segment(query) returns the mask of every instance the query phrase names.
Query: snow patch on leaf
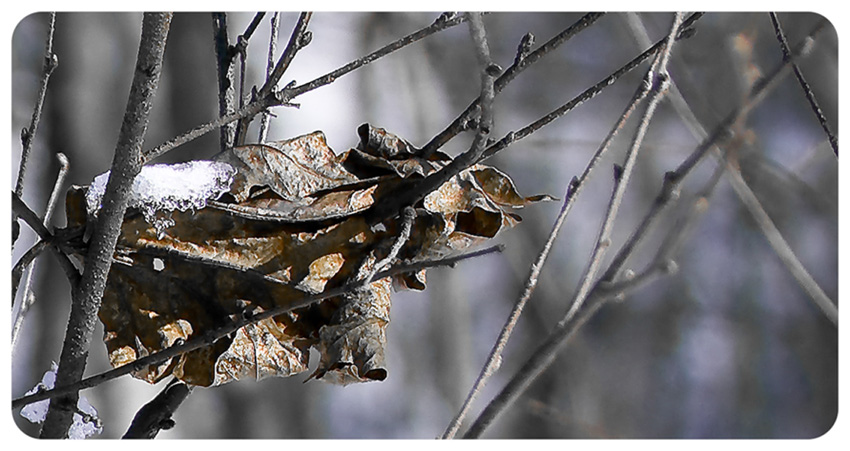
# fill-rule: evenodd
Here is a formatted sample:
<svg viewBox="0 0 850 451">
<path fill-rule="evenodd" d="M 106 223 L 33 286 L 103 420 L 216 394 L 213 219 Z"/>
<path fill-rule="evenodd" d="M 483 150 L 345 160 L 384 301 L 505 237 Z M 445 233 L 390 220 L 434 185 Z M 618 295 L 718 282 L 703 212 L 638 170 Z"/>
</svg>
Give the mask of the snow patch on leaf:
<svg viewBox="0 0 850 451">
<path fill-rule="evenodd" d="M 175 210 L 183 211 L 203 209 L 209 200 L 213 200 L 229 190 L 236 170 L 227 163 L 212 161 L 190 161 L 185 163 L 149 165 L 144 167 L 134 180 L 128 206 L 141 210 L 147 222 L 155 226 L 160 233 L 175 223 L 169 214 Z M 111 171 L 107 171 L 94 179 L 86 194 L 87 212 L 93 216 L 97 216 Z M 157 216 L 157 211 L 166 213 L 165 217 Z"/>
</svg>

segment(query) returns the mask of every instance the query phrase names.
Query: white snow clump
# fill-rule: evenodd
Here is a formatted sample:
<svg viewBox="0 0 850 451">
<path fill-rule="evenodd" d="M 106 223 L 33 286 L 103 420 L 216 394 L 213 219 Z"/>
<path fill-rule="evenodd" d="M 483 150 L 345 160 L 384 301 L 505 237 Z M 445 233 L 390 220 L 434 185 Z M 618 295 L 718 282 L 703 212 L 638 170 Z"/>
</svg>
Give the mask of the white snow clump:
<svg viewBox="0 0 850 451">
<path fill-rule="evenodd" d="M 78 413 L 73 414 L 73 422 L 68 433 L 69 439 L 83 439 L 102 432 L 102 425 L 97 416 L 97 411 L 84 397 L 80 396 L 77 403 Z M 33 423 L 40 423 L 45 420 L 49 405 L 50 400 L 44 400 L 29 404 L 23 407 L 19 414 Z M 40 390 L 49 390 L 54 387 L 58 365 L 52 361 L 51 369 L 45 372 L 41 382 L 37 384 L 34 388 L 27 392 L 26 395 L 34 394 Z M 82 416 L 79 412 L 86 414 L 86 417 Z"/>
<path fill-rule="evenodd" d="M 134 181 L 128 207 L 141 210 L 147 222 L 154 225 L 160 237 L 164 234 L 164 230 L 175 223 L 169 214 L 175 210 L 186 211 L 190 209 L 195 210 L 204 208 L 209 200 L 216 199 L 223 193 L 229 190 L 236 170 L 227 163 L 203 160 L 174 164 L 161 164 L 144 166 Z M 106 171 L 93 180 L 86 194 L 87 210 L 90 215 L 96 216 L 100 208 L 110 172 Z M 157 217 L 156 212 L 164 212 L 167 217 Z"/>
</svg>

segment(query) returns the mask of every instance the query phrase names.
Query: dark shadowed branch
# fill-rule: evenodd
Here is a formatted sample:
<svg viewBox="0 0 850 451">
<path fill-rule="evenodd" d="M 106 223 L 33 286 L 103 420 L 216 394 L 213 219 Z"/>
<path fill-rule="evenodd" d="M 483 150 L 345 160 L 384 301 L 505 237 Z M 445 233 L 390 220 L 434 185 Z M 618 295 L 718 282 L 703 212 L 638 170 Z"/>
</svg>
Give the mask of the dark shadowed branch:
<svg viewBox="0 0 850 451">
<path fill-rule="evenodd" d="M 804 77 L 801 70 L 797 64 L 792 61 L 791 64 L 795 75 L 818 121 L 828 138 L 830 144 L 837 158 L 838 155 L 838 142 L 837 138 L 832 131 L 824 114 L 809 84 Z M 775 30 L 776 36 L 780 44 L 784 59 L 791 59 L 792 53 L 776 13 L 771 12 L 770 17 Z"/>
<path fill-rule="evenodd" d="M 192 391 L 192 387 L 174 378 L 153 400 L 143 406 L 137 413 L 127 431 L 122 438 L 127 439 L 152 439 L 162 430 L 171 429 L 174 425 L 173 415 L 182 403 Z"/>
</svg>

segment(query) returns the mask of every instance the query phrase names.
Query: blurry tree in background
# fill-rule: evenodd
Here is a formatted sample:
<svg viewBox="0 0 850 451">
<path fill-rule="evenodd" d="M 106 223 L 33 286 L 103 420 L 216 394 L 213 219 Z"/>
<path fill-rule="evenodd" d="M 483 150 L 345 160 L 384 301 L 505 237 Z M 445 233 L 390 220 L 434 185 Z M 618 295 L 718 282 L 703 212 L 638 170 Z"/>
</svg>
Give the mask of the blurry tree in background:
<svg viewBox="0 0 850 451">
<path fill-rule="evenodd" d="M 719 144 L 678 185 L 677 195 L 624 266 L 640 279 L 686 218 L 694 218 L 674 256 L 676 272 L 648 274 L 649 282 L 627 289 L 621 302 L 606 302 L 571 336 L 552 362 L 482 435 L 489 438 L 803 438 L 825 434 L 836 420 L 838 401 L 837 324 L 814 298 L 838 302 L 838 153 L 825 129 L 837 134 L 837 35 L 828 22 L 812 37 L 807 37 L 825 18 L 814 14 L 707 13 L 690 26 L 696 32 L 676 42 L 667 65 L 673 85 L 652 117 L 611 234 L 603 271 L 642 221 L 664 186 L 665 178 L 724 123 Z M 521 225 L 498 236 L 506 251 L 431 271 L 426 291 L 394 293 L 386 381 L 339 387 L 294 376 L 194 390 L 174 416 L 176 427 L 159 434 L 164 438 L 433 438 L 441 435 L 460 408 L 520 293 L 560 210 L 560 201 L 525 207 Z M 357 145 L 357 126 L 372 123 L 423 147 L 480 95 L 479 68 L 466 24 L 434 34 L 297 98 L 298 108 L 273 108 L 267 140 L 281 140 L 321 129 L 338 153 Z M 58 13 L 52 49 L 61 61 L 50 78 L 39 130 L 35 135 L 21 200 L 41 214 L 60 166 L 54 154 L 62 152 L 71 164 L 65 184 L 86 184 L 110 167 L 137 53 L 142 14 Z M 612 166 L 622 164 L 639 124 L 642 106 L 618 134 L 577 197 L 495 372 L 472 405 L 465 427 L 519 370 L 565 315 L 585 274 L 615 185 Z M 550 113 L 623 66 L 669 33 L 673 13 L 607 14 L 532 65 L 496 95 L 492 137 L 498 139 Z M 509 174 L 522 193 L 548 193 L 563 199 L 634 95 L 654 58 L 650 58 L 590 99 L 486 161 Z M 162 75 L 143 149 L 149 149 L 219 115 L 216 57 L 211 14 L 177 13 L 171 23 Z M 298 52 L 281 84 L 312 80 L 435 21 L 436 13 L 315 13 L 309 25 L 313 40 Z M 23 324 L 12 355 L 12 398 L 23 396 L 59 358 L 71 304 L 71 288 L 55 256 L 37 259 L 32 284 L 34 303 Z M 20 130 L 28 126 L 41 77 L 48 15 L 36 13 L 21 20 L 12 37 L 12 180 L 16 179 L 21 153 Z M 504 69 L 512 65 L 524 35 L 533 33 L 532 51 L 584 16 L 576 13 L 491 13 L 483 16 L 491 58 Z M 81 393 L 98 409 L 106 438 L 121 437 L 138 409 L 162 389 L 125 376 Z M 266 14 L 247 46 L 245 87 L 264 85 L 271 14 Z M 779 23 L 792 52 L 805 42 L 808 47 L 764 92 L 758 103 L 731 123 L 724 122 L 784 59 L 774 24 Z M 217 131 L 191 141 L 157 159 L 157 163 L 209 158 L 220 151 Z M 85 374 L 110 369 L 97 329 Z M 249 26 L 254 14 L 226 14 L 230 45 Z M 23 221 L 14 247 L 13 265 L 38 239 Z M 279 49 L 284 47 L 299 14 L 280 14 Z M 473 133 L 465 133 L 441 149 L 454 157 L 469 148 Z M 820 123 L 793 68 L 803 76 L 827 123 Z M 792 275 L 789 257 L 807 271 L 814 288 Z M 23 432 L 37 437 L 39 428 L 20 417 L 15 409 L 15 422 Z M 64 227 L 64 211 L 58 207 L 51 224 Z M 257 121 L 253 122 L 246 139 L 257 140 Z"/>
</svg>

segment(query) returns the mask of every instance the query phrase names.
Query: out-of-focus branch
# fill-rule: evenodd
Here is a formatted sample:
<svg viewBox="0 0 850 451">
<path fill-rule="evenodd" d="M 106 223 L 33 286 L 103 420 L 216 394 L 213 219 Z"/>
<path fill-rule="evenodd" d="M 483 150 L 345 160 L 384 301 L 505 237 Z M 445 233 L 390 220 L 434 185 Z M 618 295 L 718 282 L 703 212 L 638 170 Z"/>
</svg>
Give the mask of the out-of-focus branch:
<svg viewBox="0 0 850 451">
<path fill-rule="evenodd" d="M 798 259 L 741 175 L 740 170 L 718 147 L 712 146 L 722 168 L 726 168 L 728 179 L 739 198 L 752 215 L 775 252 L 813 302 L 833 324 L 837 325 L 838 314 L 836 305 L 824 292 Z M 699 122 L 674 83 L 671 87 L 670 97 L 674 108 L 697 138 L 704 139 L 708 134 Z M 795 62 L 795 53 L 792 53 L 774 13 L 770 13 L 778 38 L 782 46 L 784 59 L 793 69 L 808 96 L 810 92 Z M 629 22 L 639 39 L 646 39 L 642 25 L 634 14 Z M 804 54 L 811 50 L 807 38 L 798 48 L 796 55 Z M 750 110 L 746 109 L 734 120 L 739 124 Z M 832 135 L 826 130 L 837 156 L 837 142 L 832 140 Z M 813 97 L 809 101 L 814 102 L 815 114 L 820 111 Z M 821 28 L 818 26 L 810 35 Z M 611 273 L 609 279 L 614 278 Z M 777 78 L 783 78 L 778 74 Z"/>
<path fill-rule="evenodd" d="M 838 326 L 838 309 L 836 305 L 825 293 L 799 260 L 763 207 L 756 196 L 749 187 L 741 175 L 739 167 L 732 161 L 727 159 L 727 175 L 732 181 L 731 185 L 747 208 L 772 248 L 782 262 L 804 290 L 812 301 L 834 325 Z"/>
<path fill-rule="evenodd" d="M 41 117 L 43 105 L 50 76 L 59 64 L 58 57 L 53 51 L 53 39 L 55 27 L 55 13 L 50 13 L 48 23 L 48 35 L 46 41 L 42 75 L 31 120 L 30 127 L 21 130 L 22 150 L 15 190 L 15 192 L 19 198 L 23 193 L 23 184 L 30 153 Z"/>
<path fill-rule="evenodd" d="M 56 378 L 56 385 L 70 385 L 81 380 L 85 367 L 89 348 L 115 246 L 127 205 L 132 182 L 141 169 L 141 148 L 162 69 L 162 59 L 172 16 L 170 13 L 146 13 L 143 19 L 142 32 L 133 81 L 131 85 L 127 108 L 121 128 L 109 179 L 93 237 L 88 253 L 82 279 L 73 292 L 73 302 Z M 78 392 L 73 392 L 51 401 L 41 433 L 41 438 L 62 438 L 66 436 L 73 419 L 73 415 L 78 399 Z"/>
</svg>

